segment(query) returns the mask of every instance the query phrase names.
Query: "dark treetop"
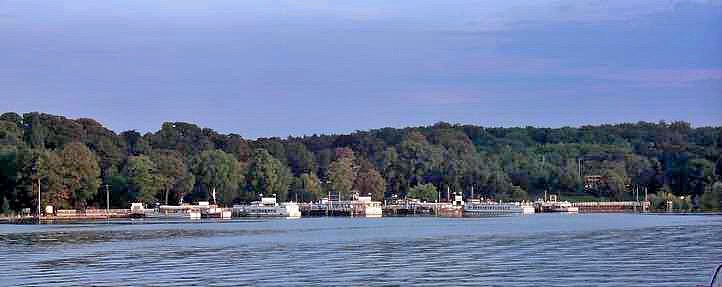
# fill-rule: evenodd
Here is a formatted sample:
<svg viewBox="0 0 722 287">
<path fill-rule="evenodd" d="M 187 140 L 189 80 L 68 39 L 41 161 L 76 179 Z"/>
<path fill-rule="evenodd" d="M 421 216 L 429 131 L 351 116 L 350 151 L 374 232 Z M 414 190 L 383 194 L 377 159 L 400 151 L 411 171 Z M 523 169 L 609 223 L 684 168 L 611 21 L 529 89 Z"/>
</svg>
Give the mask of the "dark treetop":
<svg viewBox="0 0 722 287">
<path fill-rule="evenodd" d="M 176 203 L 182 198 L 186 202 L 208 199 L 212 189 L 216 190 L 219 203 L 226 204 L 253 200 L 261 193 L 275 193 L 282 199 L 314 200 L 330 192 L 339 192 L 343 198 L 354 191 L 370 194 L 376 199 L 422 194 L 429 200 L 437 190 L 445 197 L 448 190 L 476 196 L 506 200 L 535 199 L 546 190 L 564 196 L 616 200 L 631 199 L 633 188 L 647 188 L 653 200 L 672 199 L 693 208 L 718 209 L 722 170 L 722 127 L 693 128 L 686 122 L 632 123 L 610 125 L 555 128 L 491 128 L 469 125 L 456 125 L 442 122 L 429 126 L 399 129 L 385 128 L 340 135 L 317 135 L 300 137 L 245 139 L 235 134 L 221 134 L 186 122 L 164 123 L 157 132 L 142 135 L 132 130 L 117 134 L 91 119 L 73 119 L 41 113 L 5 113 L 0 118 L 0 198 L 4 212 L 17 212 L 23 208 L 36 206 L 36 187 L 39 176 L 43 203 L 65 208 L 105 207 L 105 183 L 111 193 L 111 206 L 121 208 L 133 201 Z M 590 176 L 599 176 L 596 182 Z"/>
</svg>

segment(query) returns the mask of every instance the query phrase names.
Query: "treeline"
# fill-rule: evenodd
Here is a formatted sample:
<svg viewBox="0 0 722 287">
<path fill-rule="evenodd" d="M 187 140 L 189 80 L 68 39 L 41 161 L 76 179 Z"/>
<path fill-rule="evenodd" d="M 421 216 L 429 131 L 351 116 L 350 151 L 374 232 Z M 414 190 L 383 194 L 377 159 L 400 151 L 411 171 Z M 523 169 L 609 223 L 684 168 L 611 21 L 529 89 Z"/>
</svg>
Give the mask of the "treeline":
<svg viewBox="0 0 722 287">
<path fill-rule="evenodd" d="M 132 201 L 172 203 L 208 200 L 215 189 L 218 203 L 229 204 L 254 200 L 261 194 L 275 194 L 282 200 L 313 201 L 331 192 L 347 199 L 353 191 L 371 195 L 376 199 L 422 194 L 430 200 L 437 189 L 445 197 L 447 191 L 502 200 L 534 199 L 545 191 L 570 196 L 582 196 L 618 200 L 630 199 L 633 188 L 646 188 L 652 196 L 677 199 L 684 195 L 694 207 L 718 208 L 722 174 L 722 127 L 693 128 L 686 122 L 663 122 L 556 128 L 487 128 L 470 125 L 454 125 L 442 122 L 431 126 L 399 129 L 387 128 L 357 132 L 346 135 L 317 135 L 300 137 L 245 139 L 236 134 L 223 134 L 188 123 L 164 123 L 158 132 L 142 134 L 131 130 L 117 134 L 91 119 L 74 119 L 39 113 L 5 113 L 0 116 L 0 198 L 4 212 L 36 207 L 38 181 L 40 185 L 42 203 L 64 208 L 104 207 L 108 188 L 112 207 L 125 207 Z M 597 175 L 600 180 L 589 184 L 584 177 Z"/>
</svg>

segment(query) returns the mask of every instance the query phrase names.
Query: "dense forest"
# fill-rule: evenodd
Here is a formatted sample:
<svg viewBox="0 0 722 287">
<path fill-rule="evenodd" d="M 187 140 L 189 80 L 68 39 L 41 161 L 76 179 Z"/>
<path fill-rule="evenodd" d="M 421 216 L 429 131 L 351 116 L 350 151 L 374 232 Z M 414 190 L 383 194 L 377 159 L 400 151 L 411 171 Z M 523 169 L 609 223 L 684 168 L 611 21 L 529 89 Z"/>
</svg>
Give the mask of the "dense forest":
<svg viewBox="0 0 722 287">
<path fill-rule="evenodd" d="M 722 127 L 693 127 L 687 122 L 631 123 L 609 125 L 554 128 L 491 128 L 440 122 L 432 126 L 399 129 L 385 128 L 342 135 L 316 135 L 300 137 L 245 139 L 236 134 L 223 134 L 186 122 L 164 123 L 157 132 L 142 134 L 132 130 L 116 133 L 92 119 L 73 119 L 41 113 L 5 113 L 0 116 L 0 197 L 3 214 L 36 207 L 39 182 L 42 204 L 50 204 L 60 208 L 105 207 L 107 189 L 110 193 L 110 206 L 126 209 L 129 202 L 162 203 L 194 202 L 208 199 L 215 189 L 218 203 L 226 205 L 254 200 L 261 194 L 275 194 L 282 200 L 312 201 L 330 193 L 348 199 L 353 192 L 372 195 L 377 200 L 411 197 L 433 200 L 437 196 L 446 197 L 448 192 L 462 192 L 467 196 L 490 198 L 498 200 L 534 200 L 546 191 L 570 198 L 590 200 L 630 200 L 634 190 L 647 189 L 655 205 L 664 200 L 673 200 L 678 207 L 712 209 L 719 208 L 722 173 Z"/>
</svg>

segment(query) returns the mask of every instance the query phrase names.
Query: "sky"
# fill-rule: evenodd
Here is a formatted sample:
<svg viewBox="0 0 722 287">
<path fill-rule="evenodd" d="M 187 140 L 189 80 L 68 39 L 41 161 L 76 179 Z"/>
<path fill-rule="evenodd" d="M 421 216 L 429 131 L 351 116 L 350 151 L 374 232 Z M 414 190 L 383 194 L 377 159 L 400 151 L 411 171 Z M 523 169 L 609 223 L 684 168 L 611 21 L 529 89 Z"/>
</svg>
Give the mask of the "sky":
<svg viewBox="0 0 722 287">
<path fill-rule="evenodd" d="M 248 138 L 339 133 L 377 128 L 429 125 L 439 121 L 486 126 L 524 126 L 555 127 L 643 121 L 688 121 L 694 126 L 722 126 L 722 0 L 537 0 L 529 1 L 429 0 L 272 1 L 182 0 L 64 1 L 0 0 L 0 112 L 42 112 L 74 118 L 93 118 L 116 132 L 133 129 L 142 132 L 157 131 L 163 122 L 188 121 L 224 133 L 236 133 Z"/>
</svg>

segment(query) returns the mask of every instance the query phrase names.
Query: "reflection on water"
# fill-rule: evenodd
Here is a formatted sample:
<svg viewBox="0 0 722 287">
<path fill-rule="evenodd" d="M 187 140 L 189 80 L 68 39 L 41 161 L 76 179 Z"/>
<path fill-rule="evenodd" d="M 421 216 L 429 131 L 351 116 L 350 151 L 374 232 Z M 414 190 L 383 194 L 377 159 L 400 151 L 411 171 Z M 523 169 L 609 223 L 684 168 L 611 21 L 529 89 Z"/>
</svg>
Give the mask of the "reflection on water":
<svg viewBox="0 0 722 287">
<path fill-rule="evenodd" d="M 673 286 L 703 284 L 722 257 L 722 219 L 716 217 L 638 216 L 621 215 L 549 215 L 487 219 L 396 218 L 374 219 L 353 219 L 319 218 L 294 220 L 241 221 L 196 224 L 184 222 L 145 224 L 78 224 L 21 226 L 0 224 L 0 271 L 4 280 L 0 285 L 73 285 L 128 286 L 149 285 L 176 286 L 197 284 L 222 286 L 253 285 L 394 285 L 447 286 L 452 285 L 579 286 Z"/>
</svg>

